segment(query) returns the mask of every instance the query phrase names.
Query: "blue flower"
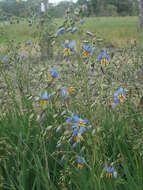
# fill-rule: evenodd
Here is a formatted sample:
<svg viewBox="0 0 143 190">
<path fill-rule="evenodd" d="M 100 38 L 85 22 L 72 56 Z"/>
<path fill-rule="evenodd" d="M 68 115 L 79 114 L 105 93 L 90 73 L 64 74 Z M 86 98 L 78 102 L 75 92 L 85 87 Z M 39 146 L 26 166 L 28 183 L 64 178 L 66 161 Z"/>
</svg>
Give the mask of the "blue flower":
<svg viewBox="0 0 143 190">
<path fill-rule="evenodd" d="M 87 127 L 85 127 L 81 126 L 79 130 L 79 132 L 81 135 L 87 131 Z"/>
<path fill-rule="evenodd" d="M 78 116 L 79 115 L 73 115 L 72 113 L 72 117 L 69 118 L 65 121 L 68 123 L 73 123 L 71 124 L 79 123 L 80 119 Z"/>
<path fill-rule="evenodd" d="M 78 157 L 77 162 L 77 167 L 80 171 L 81 170 L 86 162 L 84 158 L 82 157 Z"/>
<path fill-rule="evenodd" d="M 44 92 L 40 97 L 40 105 L 47 105 L 48 104 L 49 96 L 47 92 Z"/>
<path fill-rule="evenodd" d="M 64 35 L 65 29 L 64 27 L 60 27 L 57 31 L 57 35 L 60 36 Z"/>
<path fill-rule="evenodd" d="M 40 96 L 40 100 L 47 100 L 48 102 L 49 98 L 48 93 L 46 91 Z"/>
<path fill-rule="evenodd" d="M 106 65 L 109 64 L 110 60 L 110 57 L 106 50 L 105 50 L 99 54 L 97 59 L 99 60 L 97 61 L 100 61 L 102 65 Z"/>
<path fill-rule="evenodd" d="M 85 120 L 81 119 L 80 122 L 80 126 L 85 125 L 87 125 L 89 123 L 88 119 L 83 119 Z"/>
<path fill-rule="evenodd" d="M 75 143 L 73 145 L 74 148 L 79 142 L 83 140 L 83 136 L 82 135 L 87 131 L 89 127 L 88 124 L 89 124 L 87 119 L 84 120 L 79 117 L 78 115 L 73 115 L 72 113 L 72 116 L 65 121 L 70 124 L 73 131 L 73 136 Z"/>
<path fill-rule="evenodd" d="M 88 45 L 83 45 L 83 48 L 86 52 L 91 53 L 92 51 L 92 46 Z"/>
<path fill-rule="evenodd" d="M 76 129 L 78 128 L 74 129 L 73 134 L 74 139 L 78 134 L 78 129 Z"/>
<path fill-rule="evenodd" d="M 71 51 L 74 51 L 75 47 L 75 41 L 74 40 L 70 42 L 68 40 L 66 41 L 65 42 L 62 46 L 64 47 L 62 48 L 70 48 Z"/>
<path fill-rule="evenodd" d="M 73 125 L 75 126 L 72 126 L 73 130 L 73 136 L 76 143 L 75 142 L 74 147 L 76 145 L 81 141 L 83 141 L 83 136 L 82 135 L 89 129 L 86 127 L 77 125 Z"/>
<path fill-rule="evenodd" d="M 83 119 L 85 120 L 81 119 L 78 115 L 71 114 L 73 115 L 65 121 L 68 123 L 72 123 L 70 124 L 80 127 L 84 127 L 89 123 L 87 119 Z"/>
<path fill-rule="evenodd" d="M 109 166 L 108 168 L 107 165 L 104 169 L 105 173 L 106 173 L 106 177 L 112 177 L 117 178 L 117 172 L 113 166 Z"/>
<path fill-rule="evenodd" d="M 48 79 L 49 81 L 53 81 L 55 79 L 59 77 L 59 73 L 57 72 L 56 67 L 53 67 L 50 71 L 48 75 Z"/>
<path fill-rule="evenodd" d="M 83 52 L 82 53 L 83 57 L 86 58 L 87 58 L 92 51 L 92 46 L 88 45 L 85 45 L 85 43 L 82 47 Z"/>
<path fill-rule="evenodd" d="M 115 170 L 113 166 L 109 167 L 106 167 L 104 168 L 106 172 L 111 173 L 113 173 Z"/>
<path fill-rule="evenodd" d="M 77 159 L 78 164 L 85 164 L 86 163 L 84 158 L 82 157 L 78 157 L 78 161 Z"/>
<path fill-rule="evenodd" d="M 74 54 L 75 46 L 75 41 L 69 42 L 70 41 L 66 41 L 62 46 L 64 49 L 64 56 L 70 56 L 73 52 Z"/>
<path fill-rule="evenodd" d="M 59 75 L 60 74 L 56 71 L 56 67 L 53 67 L 50 71 L 50 73 L 53 78 L 57 78 Z"/>
<path fill-rule="evenodd" d="M 121 87 L 115 92 L 114 97 L 114 102 L 117 106 L 119 103 L 123 103 L 125 99 L 125 95 L 126 97 L 124 89 Z"/>
</svg>

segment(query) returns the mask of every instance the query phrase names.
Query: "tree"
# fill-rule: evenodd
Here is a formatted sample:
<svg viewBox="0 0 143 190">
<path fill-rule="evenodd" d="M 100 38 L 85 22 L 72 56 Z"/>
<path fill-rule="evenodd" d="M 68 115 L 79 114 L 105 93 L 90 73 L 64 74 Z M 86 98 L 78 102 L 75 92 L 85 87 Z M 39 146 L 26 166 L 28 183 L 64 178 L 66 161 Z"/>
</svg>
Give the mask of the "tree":
<svg viewBox="0 0 143 190">
<path fill-rule="evenodd" d="M 86 3 L 88 6 L 88 12 L 91 14 L 89 15 L 106 16 L 119 15 L 123 16 L 130 15 L 137 15 L 137 0 L 78 0 L 77 4 L 84 4 L 86 1 Z"/>
<path fill-rule="evenodd" d="M 143 27 L 143 0 L 138 0 L 139 16 L 139 28 L 142 29 Z"/>
</svg>

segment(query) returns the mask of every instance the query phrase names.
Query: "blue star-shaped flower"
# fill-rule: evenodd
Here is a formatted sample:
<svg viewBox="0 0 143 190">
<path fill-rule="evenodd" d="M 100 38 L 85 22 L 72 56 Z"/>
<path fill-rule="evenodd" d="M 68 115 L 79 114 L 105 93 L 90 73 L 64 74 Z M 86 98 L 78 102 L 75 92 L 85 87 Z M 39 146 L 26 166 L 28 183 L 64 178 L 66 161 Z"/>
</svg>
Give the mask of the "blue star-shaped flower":
<svg viewBox="0 0 143 190">
<path fill-rule="evenodd" d="M 114 97 L 114 102 L 115 104 L 119 104 L 120 102 L 119 96 L 120 98 L 121 94 L 124 98 L 126 94 L 125 93 L 124 89 L 121 87 L 115 92 Z"/>
<path fill-rule="evenodd" d="M 85 45 L 85 44 L 82 46 L 83 50 L 84 50 L 89 53 L 93 52 L 92 51 L 92 46 L 90 45 Z"/>
<path fill-rule="evenodd" d="M 54 67 L 50 70 L 50 74 L 54 79 L 58 77 L 59 77 L 59 73 L 57 72 L 56 67 Z"/>
<path fill-rule="evenodd" d="M 75 41 L 74 40 L 71 42 L 67 41 L 63 44 L 62 45 L 63 48 L 65 49 L 69 48 L 72 53 L 74 52 L 75 48 Z"/>
<path fill-rule="evenodd" d="M 110 60 L 110 57 L 106 50 L 105 50 L 99 54 L 97 59 L 99 60 L 97 61 L 102 61 L 105 57 L 109 63 Z"/>
<path fill-rule="evenodd" d="M 48 93 L 46 92 L 45 92 L 40 96 L 40 100 L 44 100 L 48 101 L 49 99 Z"/>
<path fill-rule="evenodd" d="M 61 36 L 64 35 L 65 29 L 64 27 L 60 27 L 57 31 L 57 36 Z"/>
</svg>

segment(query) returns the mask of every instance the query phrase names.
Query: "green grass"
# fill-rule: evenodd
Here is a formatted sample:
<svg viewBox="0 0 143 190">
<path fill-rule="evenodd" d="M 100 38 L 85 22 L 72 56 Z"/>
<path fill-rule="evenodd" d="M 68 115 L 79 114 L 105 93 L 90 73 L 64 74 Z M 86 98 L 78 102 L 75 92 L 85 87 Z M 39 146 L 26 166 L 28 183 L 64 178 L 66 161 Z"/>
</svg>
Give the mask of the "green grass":
<svg viewBox="0 0 143 190">
<path fill-rule="evenodd" d="M 117 47 L 123 47 L 127 46 L 131 43 L 136 40 L 138 44 L 142 47 L 143 39 L 143 32 L 139 33 L 138 30 L 138 18 L 136 17 L 98 17 L 96 18 L 87 18 L 85 23 L 84 28 L 85 29 L 94 33 L 96 33 L 106 41 Z M 29 27 L 27 22 L 26 21 L 19 24 L 8 25 L 3 28 L 3 35 L 0 36 L 0 42 L 1 44 L 6 43 L 10 40 L 14 40 L 17 42 L 22 42 L 30 38 L 33 38 L 33 34 L 36 30 L 36 26 L 35 25 L 31 28 Z M 61 20 L 56 20 L 57 24 L 61 23 Z"/>
<path fill-rule="evenodd" d="M 140 138 L 139 133 L 143 134 L 142 124 L 143 120 L 142 117 L 135 113 L 133 105 L 128 105 L 128 113 L 114 113 L 100 107 L 93 108 L 90 116 L 91 124 L 96 131 L 96 135 L 87 135 L 83 145 L 85 149 L 84 153 L 87 163 L 81 171 L 76 170 L 76 152 L 81 150 L 79 145 L 74 151 L 67 139 L 63 129 L 58 135 L 55 131 L 57 126 L 64 123 L 64 119 L 59 117 L 62 110 L 54 103 L 50 103 L 47 110 L 47 118 L 41 128 L 36 120 L 37 114 L 26 109 L 23 115 L 21 115 L 20 109 L 15 107 L 0 120 L 0 145 L 1 143 L 0 154 L 1 161 L 0 163 L 1 189 L 5 190 L 9 189 L 14 190 L 18 189 L 21 190 L 47 190 L 54 189 L 61 190 L 65 189 L 70 190 L 74 189 L 77 190 L 104 190 L 135 190 L 133 189 L 142 190 L 142 185 L 143 173 L 142 169 L 143 165 L 143 158 L 141 152 L 141 147 L 135 147 L 142 144 L 142 135 Z M 118 179 L 107 178 L 102 174 L 105 163 L 110 163 L 113 162 L 118 172 Z M 60 136 L 66 137 L 60 149 L 56 149 L 56 142 L 59 140 Z M 31 100 L 25 99 L 24 105 L 25 104 L 32 110 L 32 104 Z M 52 125 L 52 129 L 46 132 L 46 127 Z M 86 113 L 89 110 L 82 106 L 82 111 Z M 81 108 L 74 104 L 73 107 L 76 110 Z M 64 162 L 61 161 L 64 155 Z M 65 112 L 66 107 L 63 107 Z"/>
<path fill-rule="evenodd" d="M 28 22 L 24 21 L 21 21 L 20 24 L 2 24 L 0 28 L 0 44 L 6 44 L 11 40 L 13 40 L 17 42 L 17 43 L 20 42 L 20 43 L 33 38 L 33 34 L 35 30 L 35 24 L 34 26 L 30 28 L 28 25 Z"/>
<path fill-rule="evenodd" d="M 109 42 L 116 46 L 127 46 L 130 41 L 133 40 L 138 40 L 139 36 L 138 31 L 137 33 L 138 21 L 137 17 L 106 17 L 100 18 L 100 17 L 98 18 L 89 18 L 86 23 L 86 28 L 91 31 L 99 33 L 101 37 L 102 37 Z"/>
</svg>

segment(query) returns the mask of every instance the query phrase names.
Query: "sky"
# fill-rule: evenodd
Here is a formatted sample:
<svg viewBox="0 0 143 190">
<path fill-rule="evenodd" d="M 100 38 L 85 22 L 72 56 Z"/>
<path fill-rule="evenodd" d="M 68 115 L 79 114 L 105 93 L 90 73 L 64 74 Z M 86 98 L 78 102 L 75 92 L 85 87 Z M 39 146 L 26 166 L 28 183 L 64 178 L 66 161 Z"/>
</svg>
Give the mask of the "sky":
<svg viewBox="0 0 143 190">
<path fill-rule="evenodd" d="M 62 1 L 71 1 L 69 0 L 49 0 L 50 3 L 58 3 Z M 73 2 L 76 2 L 78 0 L 73 0 Z"/>
<path fill-rule="evenodd" d="M 50 3 L 58 3 L 62 1 L 70 1 L 77 2 L 77 0 L 49 0 Z M 28 0 L 24 0 L 22 1 L 26 1 Z M 3 0 L 0 0 L 1 1 Z"/>
</svg>

